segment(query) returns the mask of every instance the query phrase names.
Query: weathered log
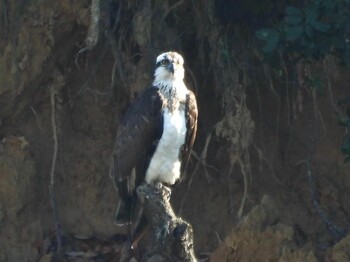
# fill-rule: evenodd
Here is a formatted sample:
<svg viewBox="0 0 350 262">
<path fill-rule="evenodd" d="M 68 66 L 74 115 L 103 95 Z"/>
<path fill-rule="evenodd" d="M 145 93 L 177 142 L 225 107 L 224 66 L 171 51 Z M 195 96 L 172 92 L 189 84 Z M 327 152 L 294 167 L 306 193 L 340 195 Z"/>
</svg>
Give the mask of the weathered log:
<svg viewBox="0 0 350 262">
<path fill-rule="evenodd" d="M 155 185 L 145 184 L 142 185 L 137 188 L 137 194 L 143 206 L 145 214 L 153 231 L 155 240 L 155 253 L 160 255 L 167 261 L 190 261 L 192 262 L 197 261 L 194 254 L 193 235 L 192 225 L 175 215 L 170 203 L 170 197 L 171 191 L 160 183 Z"/>
</svg>

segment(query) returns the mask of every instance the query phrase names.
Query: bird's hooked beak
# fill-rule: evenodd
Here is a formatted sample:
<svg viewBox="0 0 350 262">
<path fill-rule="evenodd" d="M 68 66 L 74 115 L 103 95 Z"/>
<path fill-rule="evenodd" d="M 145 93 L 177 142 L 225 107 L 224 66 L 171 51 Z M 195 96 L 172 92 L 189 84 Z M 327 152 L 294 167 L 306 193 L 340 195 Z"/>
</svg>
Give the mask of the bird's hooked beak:
<svg viewBox="0 0 350 262">
<path fill-rule="evenodd" d="M 167 66 L 166 64 L 166 69 L 173 74 L 174 74 L 174 66 L 172 62 L 170 62 Z"/>
</svg>

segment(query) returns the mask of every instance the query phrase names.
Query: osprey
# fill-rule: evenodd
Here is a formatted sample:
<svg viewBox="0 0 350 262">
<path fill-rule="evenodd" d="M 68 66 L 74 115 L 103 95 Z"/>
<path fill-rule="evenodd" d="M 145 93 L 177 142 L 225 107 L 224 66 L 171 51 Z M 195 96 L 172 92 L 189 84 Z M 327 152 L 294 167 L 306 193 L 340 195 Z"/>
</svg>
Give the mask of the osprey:
<svg viewBox="0 0 350 262">
<path fill-rule="evenodd" d="M 131 105 L 124 116 L 118 129 L 111 164 L 111 174 L 119 193 L 120 200 L 116 214 L 116 221 L 117 225 L 131 224 L 131 218 L 137 198 L 136 189 L 142 182 L 155 183 L 159 182 L 166 185 L 172 185 L 179 180 L 187 165 L 191 150 L 196 136 L 198 111 L 195 96 L 186 86 L 184 82 L 184 61 L 181 55 L 175 52 L 167 52 L 159 55 L 156 60 L 156 67 L 153 84 L 142 92 Z"/>
</svg>

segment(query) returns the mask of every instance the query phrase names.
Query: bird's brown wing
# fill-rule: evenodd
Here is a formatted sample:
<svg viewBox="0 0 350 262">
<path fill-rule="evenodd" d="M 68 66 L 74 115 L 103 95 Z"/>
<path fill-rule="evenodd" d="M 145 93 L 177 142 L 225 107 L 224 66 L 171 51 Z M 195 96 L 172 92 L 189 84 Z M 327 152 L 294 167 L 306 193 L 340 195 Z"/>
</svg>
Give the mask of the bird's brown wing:
<svg viewBox="0 0 350 262">
<path fill-rule="evenodd" d="M 197 105 L 196 99 L 194 93 L 190 90 L 188 96 L 187 94 L 186 103 L 186 123 L 187 131 L 185 139 L 185 143 L 182 150 L 182 159 L 181 173 L 184 174 L 188 163 L 193 145 L 196 137 L 197 129 L 198 110 Z"/>
<path fill-rule="evenodd" d="M 149 159 L 148 159 L 154 152 L 157 142 L 160 138 L 162 133 L 163 125 L 162 107 L 163 103 L 162 97 L 157 88 L 153 87 L 147 89 L 141 94 L 136 99 L 129 108 L 122 120 L 118 129 L 114 147 L 114 151 L 112 156 L 110 173 L 118 190 L 121 199 L 127 200 L 135 196 L 135 189 L 144 179 L 145 174 Z"/>
</svg>

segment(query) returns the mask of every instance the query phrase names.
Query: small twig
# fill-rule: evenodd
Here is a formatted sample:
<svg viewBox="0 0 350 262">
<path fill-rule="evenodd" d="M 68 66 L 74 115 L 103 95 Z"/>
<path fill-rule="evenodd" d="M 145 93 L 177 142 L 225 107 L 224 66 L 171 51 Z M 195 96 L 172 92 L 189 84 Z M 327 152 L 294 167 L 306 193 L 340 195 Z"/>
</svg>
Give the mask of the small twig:
<svg viewBox="0 0 350 262">
<path fill-rule="evenodd" d="M 33 107 L 34 106 L 30 106 L 30 108 L 33 113 L 35 117 L 36 122 L 40 130 L 42 130 L 42 129 L 38 115 L 36 111 Z"/>
<path fill-rule="evenodd" d="M 115 75 L 117 70 L 124 88 L 127 86 L 126 81 L 127 83 L 124 70 L 122 66 L 122 60 L 120 52 L 122 43 L 122 34 L 120 34 L 119 42 L 116 41 L 114 34 L 120 21 L 121 15 L 121 11 L 123 7 L 123 1 L 120 1 L 117 14 L 114 23 L 112 30 L 107 34 L 108 42 L 110 46 L 114 59 L 114 63 L 112 71 L 111 82 L 111 93 L 113 94 L 116 83 Z"/>
<path fill-rule="evenodd" d="M 170 7 L 164 14 L 161 20 L 161 23 L 159 24 L 162 24 L 163 20 L 168 16 L 171 11 L 179 6 L 185 2 L 184 0 L 181 0 L 177 2 Z"/>
<path fill-rule="evenodd" d="M 109 91 L 103 92 L 97 91 L 99 90 L 94 90 L 90 88 L 86 88 L 86 91 L 88 91 L 97 96 L 106 96 L 110 94 L 110 93 Z"/>
<path fill-rule="evenodd" d="M 278 140 L 280 129 L 281 110 L 281 106 L 282 106 L 280 97 L 274 87 L 274 86 L 270 71 L 268 69 L 267 65 L 264 64 L 263 61 L 262 57 L 259 55 L 258 56 L 263 66 L 263 70 L 268 80 L 268 81 L 271 91 L 275 96 L 277 100 L 278 106 L 277 114 L 276 127 L 276 132 L 275 136 L 276 136 L 275 142 L 271 156 L 271 162 L 274 161 L 275 155 L 277 151 L 278 144 L 279 138 Z"/>
<path fill-rule="evenodd" d="M 218 242 L 219 245 L 223 242 L 218 232 L 216 231 L 214 231 L 215 236 L 216 235 Z"/>
<path fill-rule="evenodd" d="M 179 211 L 179 214 L 183 213 L 182 212 L 183 206 L 187 198 L 188 193 L 192 183 L 194 177 L 198 171 L 201 164 L 202 165 L 204 166 L 205 173 L 207 177 L 207 178 L 209 182 L 209 176 L 208 171 L 207 171 L 205 162 L 207 155 L 207 153 L 211 138 L 212 134 L 212 132 L 210 132 L 207 136 L 205 144 L 203 150 L 201 154 L 200 159 L 197 163 L 189 181 L 187 189 L 185 194 L 184 195 Z"/>
<path fill-rule="evenodd" d="M 271 175 L 274 179 L 277 184 L 282 185 L 284 185 L 283 184 L 279 178 L 277 176 L 273 167 L 273 166 L 267 158 L 266 158 L 261 149 L 259 149 L 255 143 L 253 145 L 255 150 L 257 151 L 259 160 L 260 162 L 260 170 L 262 170 L 261 162 L 264 160 L 267 166 L 270 170 L 271 171 Z"/>
<path fill-rule="evenodd" d="M 58 217 L 57 207 L 56 202 L 54 190 L 55 178 L 55 168 L 56 164 L 58 147 L 57 130 L 55 112 L 55 88 L 53 84 L 51 87 L 50 93 L 51 113 L 51 120 L 53 135 L 54 145 L 54 149 L 52 159 L 52 164 L 51 168 L 50 177 L 49 189 L 51 206 L 53 214 L 53 216 L 55 227 L 55 231 L 57 243 L 57 251 L 59 252 L 61 248 L 62 243 L 61 238 L 60 225 Z"/>
<path fill-rule="evenodd" d="M 203 150 L 201 156 L 202 162 L 203 163 L 205 163 L 207 156 L 208 148 L 211 140 L 212 134 L 212 132 L 210 132 L 207 136 Z M 196 165 L 196 169 L 195 171 L 197 172 L 199 165 L 201 162 L 198 162 L 197 167 Z M 206 169 L 205 168 L 206 172 L 207 178 L 209 181 L 209 175 Z M 205 165 L 203 166 L 205 167 Z"/>
<path fill-rule="evenodd" d="M 218 173 L 221 174 L 221 171 L 216 167 L 214 165 L 210 165 L 206 163 L 205 159 L 204 159 L 200 156 L 199 155 L 199 154 L 194 151 L 192 151 L 191 154 L 191 156 L 195 159 L 200 162 L 205 169 L 208 168 L 209 168 Z M 205 174 L 206 173 L 208 177 L 209 175 L 209 174 L 207 170 L 205 170 Z"/>
<path fill-rule="evenodd" d="M 334 101 L 334 97 L 331 83 L 331 79 L 329 73 L 329 72 L 326 61 L 325 59 L 323 62 L 324 71 L 326 72 L 327 84 L 330 98 L 331 104 L 333 108 L 338 115 L 338 116 L 342 116 L 342 114 L 341 112 Z"/>
<path fill-rule="evenodd" d="M 78 92 L 77 93 L 78 97 L 79 96 L 88 89 L 92 81 L 95 78 L 97 70 L 99 69 L 105 58 L 105 56 L 107 52 L 107 44 L 106 42 L 105 47 L 102 51 L 94 67 L 91 72 L 88 76 L 85 82 Z"/>
<path fill-rule="evenodd" d="M 323 119 L 322 113 L 321 113 L 319 108 L 317 104 L 317 100 L 316 91 L 315 89 L 312 89 L 312 94 L 314 106 L 314 111 L 319 115 L 321 123 L 325 133 L 327 133 L 327 129 Z"/>
<path fill-rule="evenodd" d="M 288 116 L 287 119 L 288 125 L 291 126 L 291 107 L 289 99 L 289 75 L 286 63 L 284 59 L 282 54 L 280 54 L 280 59 L 285 76 L 286 81 L 285 84 L 286 96 Z"/>
</svg>

